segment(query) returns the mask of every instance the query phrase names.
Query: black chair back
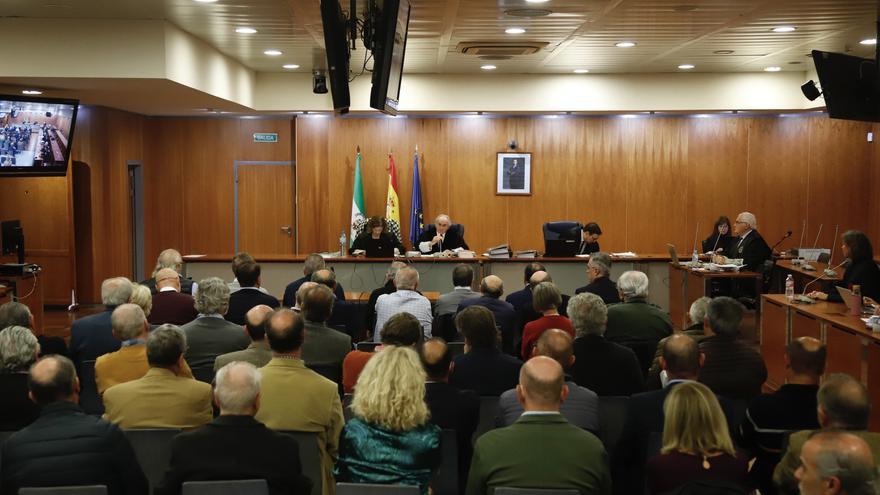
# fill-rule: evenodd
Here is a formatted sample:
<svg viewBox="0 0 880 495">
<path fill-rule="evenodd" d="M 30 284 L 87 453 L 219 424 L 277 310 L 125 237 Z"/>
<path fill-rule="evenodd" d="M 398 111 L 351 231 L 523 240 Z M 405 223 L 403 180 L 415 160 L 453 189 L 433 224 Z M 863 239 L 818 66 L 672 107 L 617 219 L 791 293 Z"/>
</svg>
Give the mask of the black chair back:
<svg viewBox="0 0 880 495">
<path fill-rule="evenodd" d="M 323 474 L 318 443 L 318 435 L 314 432 L 309 432 L 289 431 L 280 431 L 285 434 L 293 436 L 296 440 L 298 444 L 300 460 L 303 474 L 312 481 L 312 488 L 311 495 L 321 495 L 323 488 Z"/>
<path fill-rule="evenodd" d="M 457 331 L 454 324 L 455 313 L 449 313 L 441 315 L 435 317 L 432 322 L 432 335 L 443 338 L 445 341 L 450 342 L 456 340 L 457 336 Z"/>
<path fill-rule="evenodd" d="M 431 485 L 434 495 L 457 495 L 459 491 L 459 472 L 457 431 L 449 429 L 444 429 L 441 433 L 440 445 L 441 455 L 441 462 L 438 468 L 433 474 Z"/>
<path fill-rule="evenodd" d="M 494 428 L 496 423 L 496 418 L 500 410 L 499 403 L 499 397 L 495 396 L 480 396 L 480 403 L 479 422 L 472 439 L 473 443 L 484 433 Z"/>
<path fill-rule="evenodd" d="M 647 379 L 647 374 L 653 363 L 657 350 L 658 343 L 653 341 L 634 341 L 620 341 L 618 343 L 631 349 L 635 353 L 639 363 L 643 379 Z"/>
<path fill-rule="evenodd" d="M 455 342 L 446 342 L 453 359 L 459 355 L 464 354 L 464 349 L 465 343 L 460 341 Z"/>
<path fill-rule="evenodd" d="M 104 406 L 97 389 L 95 370 L 95 361 L 82 361 L 79 371 L 80 386 L 79 405 L 87 414 L 101 416 L 104 412 Z"/>
<path fill-rule="evenodd" d="M 21 495 L 108 495 L 108 488 L 104 485 L 92 485 L 88 486 L 72 486 L 50 487 L 24 487 L 19 489 L 18 494 Z"/>
<path fill-rule="evenodd" d="M 269 495 L 268 486 L 266 480 L 262 479 L 256 479 L 254 480 L 233 480 L 211 481 L 189 481 L 182 484 L 181 495 Z"/>
<path fill-rule="evenodd" d="M 546 489 L 524 488 L 502 487 L 496 487 L 494 491 L 495 495 L 579 495 L 580 492 L 576 489 Z"/>
<path fill-rule="evenodd" d="M 336 483 L 336 495 L 420 495 L 421 492 L 418 486 L 398 485 L 366 484 L 346 483 Z"/>
<path fill-rule="evenodd" d="M 170 464 L 172 439 L 182 431 L 178 429 L 132 429 L 123 431 L 132 447 L 139 464 L 149 482 L 152 491 L 160 483 Z"/>
<path fill-rule="evenodd" d="M 614 458 L 615 451 L 627 419 L 629 398 L 625 396 L 600 396 L 598 402 L 600 430 L 599 437 L 608 453 L 610 458 Z"/>
</svg>

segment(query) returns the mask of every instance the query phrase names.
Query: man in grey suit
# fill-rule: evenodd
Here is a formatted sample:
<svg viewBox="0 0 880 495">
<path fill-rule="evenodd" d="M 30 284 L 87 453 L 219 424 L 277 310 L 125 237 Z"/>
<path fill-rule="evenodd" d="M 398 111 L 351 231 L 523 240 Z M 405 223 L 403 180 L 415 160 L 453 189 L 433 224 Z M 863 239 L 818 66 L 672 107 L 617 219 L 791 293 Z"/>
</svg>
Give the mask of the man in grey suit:
<svg viewBox="0 0 880 495">
<path fill-rule="evenodd" d="M 251 339 L 250 345 L 244 350 L 227 353 L 219 356 L 215 359 L 214 368 L 215 373 L 228 364 L 235 361 L 249 362 L 258 368 L 265 366 L 272 358 L 272 352 L 266 338 L 265 325 L 273 309 L 266 305 L 259 305 L 250 309 L 245 316 L 245 328 Z"/>
<path fill-rule="evenodd" d="M 454 286 L 453 291 L 443 294 L 438 299 L 434 311 L 435 316 L 439 316 L 456 313 L 459 303 L 465 299 L 480 297 L 480 293 L 473 291 L 471 287 L 473 283 L 474 273 L 472 267 L 466 264 L 460 264 L 453 269 L 452 278 Z"/>
<path fill-rule="evenodd" d="M 321 366 L 339 366 L 340 368 L 345 357 L 351 350 L 351 336 L 326 326 L 326 322 L 331 316 L 335 299 L 332 290 L 326 286 L 320 284 L 305 290 L 302 296 L 302 311 L 305 321 L 305 338 L 302 348 L 302 359 L 308 367 Z"/>
<path fill-rule="evenodd" d="M 578 386 L 566 372 L 565 383 L 568 389 L 568 396 L 561 405 L 560 412 L 569 423 L 595 433 L 599 431 L 598 404 L 598 395 L 585 387 Z M 566 370 L 572 366 L 575 360 L 573 348 L 573 340 L 566 332 L 558 329 L 551 329 L 544 332 L 539 339 L 532 356 L 545 356 L 555 360 Z M 496 420 L 496 425 L 502 427 L 511 425 L 519 419 L 524 410 L 516 395 L 516 389 L 511 389 L 501 395 L 499 401 L 499 414 Z"/>
<path fill-rule="evenodd" d="M 195 297 L 195 307 L 200 312 L 196 319 L 180 328 L 185 332 L 188 347 L 184 356 L 196 379 L 210 384 L 214 377 L 214 362 L 219 355 L 245 349 L 251 343 L 243 327 L 225 320 L 224 316 L 228 310 L 230 293 L 228 285 L 219 277 L 211 277 L 198 282 L 199 289 Z"/>
</svg>

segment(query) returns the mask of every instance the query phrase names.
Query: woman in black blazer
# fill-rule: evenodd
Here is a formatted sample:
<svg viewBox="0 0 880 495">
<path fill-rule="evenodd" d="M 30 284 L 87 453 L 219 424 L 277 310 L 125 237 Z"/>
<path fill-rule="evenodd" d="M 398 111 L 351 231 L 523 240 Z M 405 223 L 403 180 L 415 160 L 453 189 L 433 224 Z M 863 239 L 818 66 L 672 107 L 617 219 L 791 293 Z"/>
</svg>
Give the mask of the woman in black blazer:
<svg viewBox="0 0 880 495">
<path fill-rule="evenodd" d="M 845 258 L 849 260 L 842 280 L 835 285 L 851 289 L 856 285 L 860 286 L 861 294 L 874 300 L 880 300 L 880 269 L 873 257 L 873 251 L 870 241 L 863 232 L 851 230 L 844 233 L 842 237 L 843 241 L 841 248 Z M 812 292 L 809 296 L 817 299 L 839 302 L 842 300 L 838 292 L 832 287 L 827 292 L 819 291 Z"/>
<path fill-rule="evenodd" d="M 702 241 L 702 253 L 717 252 L 719 249 L 726 253 L 734 237 L 731 235 L 732 230 L 729 218 L 725 216 L 720 216 L 714 225 L 713 233 L 709 237 Z"/>
<path fill-rule="evenodd" d="M 394 235 L 387 231 L 387 223 L 384 217 L 374 216 L 369 219 L 363 233 L 357 236 L 349 250 L 349 254 L 354 254 L 354 251 L 361 250 L 365 252 L 367 257 L 394 257 L 394 249 L 396 248 L 401 255 L 406 251 L 402 244 L 398 241 Z"/>
</svg>

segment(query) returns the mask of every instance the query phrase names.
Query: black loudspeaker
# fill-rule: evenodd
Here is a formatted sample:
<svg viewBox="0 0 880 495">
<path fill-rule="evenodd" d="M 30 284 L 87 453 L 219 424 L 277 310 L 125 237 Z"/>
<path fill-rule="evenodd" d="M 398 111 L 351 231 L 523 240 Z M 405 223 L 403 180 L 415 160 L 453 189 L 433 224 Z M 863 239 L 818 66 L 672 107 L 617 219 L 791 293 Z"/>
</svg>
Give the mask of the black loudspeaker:
<svg viewBox="0 0 880 495">
<path fill-rule="evenodd" d="M 318 94 L 324 94 L 328 93 L 327 81 L 325 73 L 322 71 L 314 71 L 313 76 L 313 93 Z"/>
<path fill-rule="evenodd" d="M 805 97 L 811 101 L 815 100 L 822 94 L 815 84 L 814 81 L 811 80 L 801 86 L 801 90 Z"/>
</svg>

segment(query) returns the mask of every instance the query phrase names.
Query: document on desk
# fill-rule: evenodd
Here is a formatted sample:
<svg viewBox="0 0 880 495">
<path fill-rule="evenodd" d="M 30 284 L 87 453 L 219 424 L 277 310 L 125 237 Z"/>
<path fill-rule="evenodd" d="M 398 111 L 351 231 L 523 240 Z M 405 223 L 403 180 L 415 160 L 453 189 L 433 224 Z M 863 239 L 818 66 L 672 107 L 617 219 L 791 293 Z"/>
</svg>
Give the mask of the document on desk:
<svg viewBox="0 0 880 495">
<path fill-rule="evenodd" d="M 633 252 L 619 252 L 617 253 L 611 253 L 612 258 L 613 257 L 628 258 L 632 258 L 637 257 L 637 254 Z"/>
</svg>

